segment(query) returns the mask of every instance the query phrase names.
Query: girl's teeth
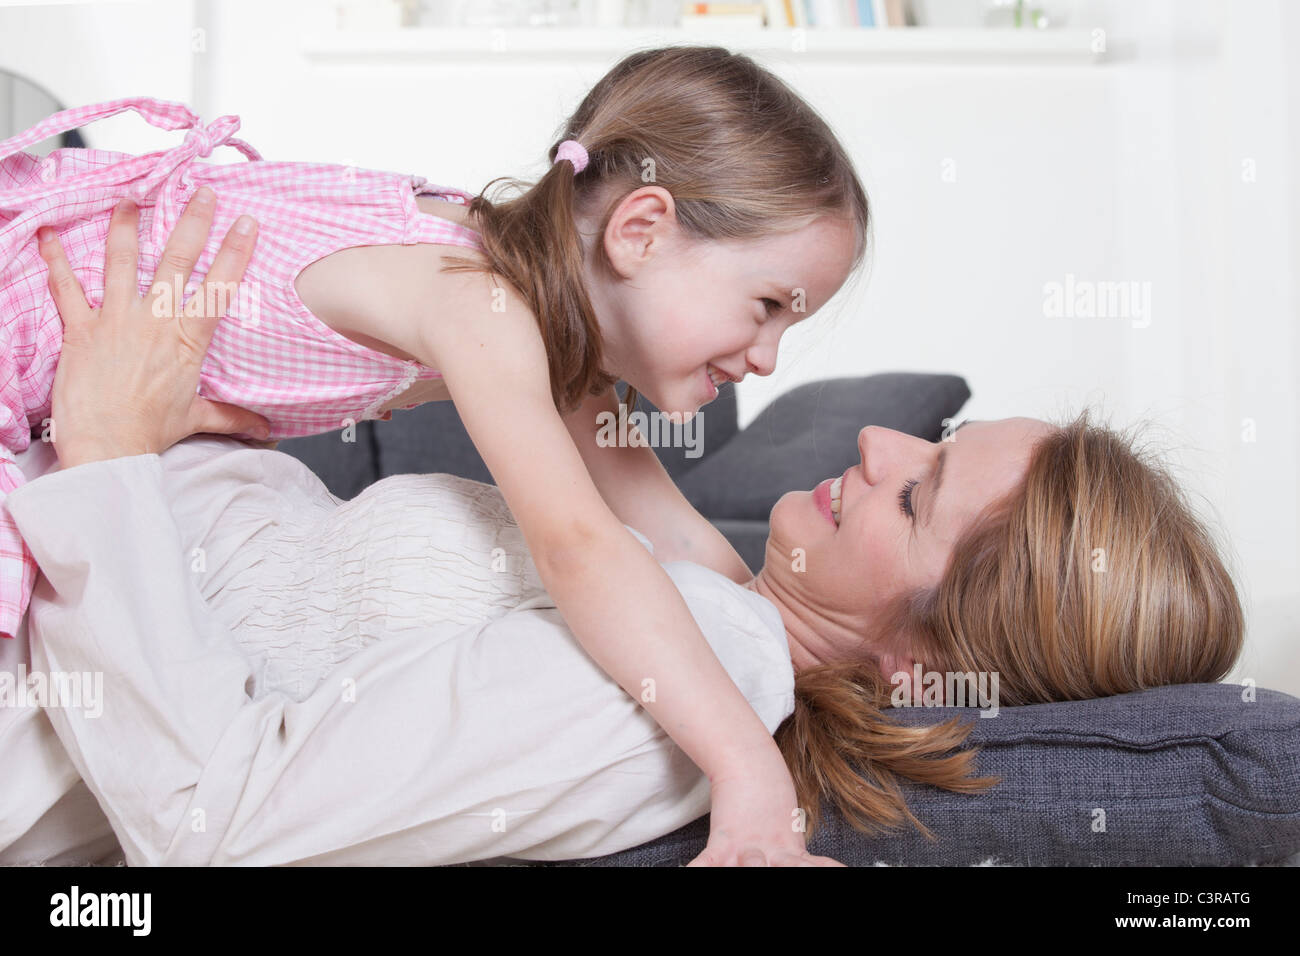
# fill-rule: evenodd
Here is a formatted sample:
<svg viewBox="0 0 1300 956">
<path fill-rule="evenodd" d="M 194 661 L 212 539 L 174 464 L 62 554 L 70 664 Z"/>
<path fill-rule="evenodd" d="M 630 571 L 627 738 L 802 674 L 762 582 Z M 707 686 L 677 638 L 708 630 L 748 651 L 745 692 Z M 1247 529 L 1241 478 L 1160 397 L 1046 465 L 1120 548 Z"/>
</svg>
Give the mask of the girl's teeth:
<svg viewBox="0 0 1300 956">
<path fill-rule="evenodd" d="M 831 512 L 837 527 L 840 521 L 842 483 L 842 477 L 835 479 L 830 488 Z"/>
</svg>

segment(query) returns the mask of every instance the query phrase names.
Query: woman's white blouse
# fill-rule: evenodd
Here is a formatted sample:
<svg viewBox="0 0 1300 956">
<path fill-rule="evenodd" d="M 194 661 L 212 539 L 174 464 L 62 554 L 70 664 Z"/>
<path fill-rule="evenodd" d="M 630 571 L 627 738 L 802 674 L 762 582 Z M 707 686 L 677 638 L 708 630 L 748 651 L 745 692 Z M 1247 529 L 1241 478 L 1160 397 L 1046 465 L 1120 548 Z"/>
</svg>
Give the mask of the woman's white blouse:
<svg viewBox="0 0 1300 956">
<path fill-rule="evenodd" d="M 9 508 L 43 570 L 29 617 L 32 671 L 103 673 L 102 714 L 71 707 L 47 707 L 45 714 L 112 826 L 129 864 L 434 864 L 504 857 L 543 860 L 603 855 L 656 839 L 709 811 L 709 782 L 650 716 L 593 662 L 565 625 L 541 584 L 521 533 L 496 487 L 445 475 L 402 475 L 379 481 L 352 501 L 340 502 L 296 458 L 200 436 L 165 452 L 84 465 L 33 480 L 8 497 Z M 793 675 L 782 620 L 772 603 L 705 567 L 676 561 L 664 566 L 721 662 L 771 732 L 793 709 Z M 68 775 L 53 752 L 39 769 L 28 754 L 22 774 L 50 772 L 51 784 L 26 788 L 26 797 L 67 798 Z M 0 859 L 41 813 L 0 801 Z"/>
</svg>

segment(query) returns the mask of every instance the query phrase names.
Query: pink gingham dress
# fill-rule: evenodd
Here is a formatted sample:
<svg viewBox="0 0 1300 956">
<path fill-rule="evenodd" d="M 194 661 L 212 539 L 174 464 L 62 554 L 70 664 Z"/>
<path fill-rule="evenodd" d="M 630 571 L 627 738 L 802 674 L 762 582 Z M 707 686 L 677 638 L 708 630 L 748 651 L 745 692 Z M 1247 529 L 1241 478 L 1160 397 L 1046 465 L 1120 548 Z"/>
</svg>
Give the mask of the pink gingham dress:
<svg viewBox="0 0 1300 956">
<path fill-rule="evenodd" d="M 37 250 L 36 231 L 45 224 L 54 228 L 92 307 L 102 303 L 104 247 L 112 209 L 129 195 L 140 209 L 139 292 L 147 292 L 169 233 L 195 189 L 207 183 L 218 194 L 214 226 L 190 282 L 201 282 L 233 221 L 245 212 L 259 221 L 257 243 L 238 295 L 229 302 L 201 370 L 199 395 L 258 411 L 270 421 L 272 440 L 324 432 L 379 415 L 380 408 L 415 382 L 440 377 L 437 371 L 362 346 L 329 328 L 307 310 L 294 289 L 294 277 L 310 263 L 339 249 L 362 245 L 436 243 L 480 248 L 477 233 L 451 221 L 419 212 L 414 196 L 426 194 L 464 204 L 471 194 L 430 183 L 423 177 L 326 164 L 264 161 L 252 147 L 232 135 L 241 125 L 237 116 L 223 116 L 206 126 L 183 104 L 138 97 L 79 107 L 55 114 L 29 130 L 0 144 L 0 634 L 12 638 L 26 610 L 37 570 L 2 500 L 25 480 L 13 458 L 47 429 L 53 378 L 62 342 L 62 323 L 48 291 L 46 267 Z M 160 129 L 188 131 L 176 148 L 137 156 L 98 149 L 58 149 L 43 159 L 22 150 L 49 137 L 130 109 Z M 198 161 L 223 144 L 235 147 L 252 162 L 218 165 Z"/>
</svg>

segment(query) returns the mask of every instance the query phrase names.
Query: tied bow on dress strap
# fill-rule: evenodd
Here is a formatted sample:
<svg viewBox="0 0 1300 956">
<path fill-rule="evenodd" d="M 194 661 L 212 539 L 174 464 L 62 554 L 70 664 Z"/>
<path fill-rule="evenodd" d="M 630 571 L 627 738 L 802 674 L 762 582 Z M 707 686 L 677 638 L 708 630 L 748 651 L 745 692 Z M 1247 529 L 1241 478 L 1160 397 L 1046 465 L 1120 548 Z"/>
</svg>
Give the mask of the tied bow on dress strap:
<svg viewBox="0 0 1300 956">
<path fill-rule="evenodd" d="M 59 226 L 64 204 L 75 193 L 77 220 L 112 207 L 128 196 L 140 206 L 156 206 L 149 238 L 160 249 L 179 216 L 183 196 L 190 187 L 189 172 L 193 160 L 208 157 L 218 146 L 231 145 L 253 162 L 263 158 L 252 146 L 232 135 L 241 127 L 238 115 L 223 115 L 204 127 L 199 116 L 182 103 L 135 96 L 56 112 L 25 132 L 0 143 L 0 213 L 13 211 L 18 214 L 0 232 L 0 267 L 43 225 Z M 47 138 L 132 109 L 153 126 L 166 130 L 188 130 L 183 142 L 170 150 L 133 156 L 71 176 L 57 175 L 57 152 L 41 161 L 32 155 L 25 167 L 29 173 L 33 162 L 41 165 L 37 177 L 25 176 L 20 186 L 11 185 L 24 164 L 9 159 L 25 148 Z"/>
</svg>

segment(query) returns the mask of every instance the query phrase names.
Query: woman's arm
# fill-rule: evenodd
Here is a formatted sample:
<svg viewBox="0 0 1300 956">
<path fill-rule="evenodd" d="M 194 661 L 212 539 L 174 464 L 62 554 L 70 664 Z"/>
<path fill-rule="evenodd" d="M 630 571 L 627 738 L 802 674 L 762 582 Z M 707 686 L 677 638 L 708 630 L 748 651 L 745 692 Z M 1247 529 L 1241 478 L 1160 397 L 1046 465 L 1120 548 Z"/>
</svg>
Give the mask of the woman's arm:
<svg viewBox="0 0 1300 956">
<path fill-rule="evenodd" d="M 458 283 L 448 283 L 439 304 L 454 319 L 424 323 L 426 338 L 416 355 L 425 364 L 439 369 L 467 430 L 517 520 L 543 582 L 580 644 L 606 673 L 645 708 L 710 779 L 713 797 L 710 842 L 696 862 L 734 864 L 765 855 L 774 863 L 822 862 L 807 855 L 792 780 L 774 740 L 718 661 L 667 574 L 614 515 L 598 491 L 551 397 L 546 353 L 532 313 L 515 291 L 497 287 L 483 274 L 468 274 Z"/>
<path fill-rule="evenodd" d="M 619 410 L 617 393 L 611 388 L 606 394 L 591 397 L 563 419 L 597 489 L 621 523 L 632 526 L 646 535 L 655 547 L 655 559 L 662 564 L 679 559 L 708 567 L 742 585 L 754 577 L 727 538 L 692 506 L 678 488 L 653 450 L 647 445 L 602 447 L 597 443 L 598 415 L 608 412 L 616 422 Z M 635 429 L 629 424 L 629 434 Z"/>
</svg>

